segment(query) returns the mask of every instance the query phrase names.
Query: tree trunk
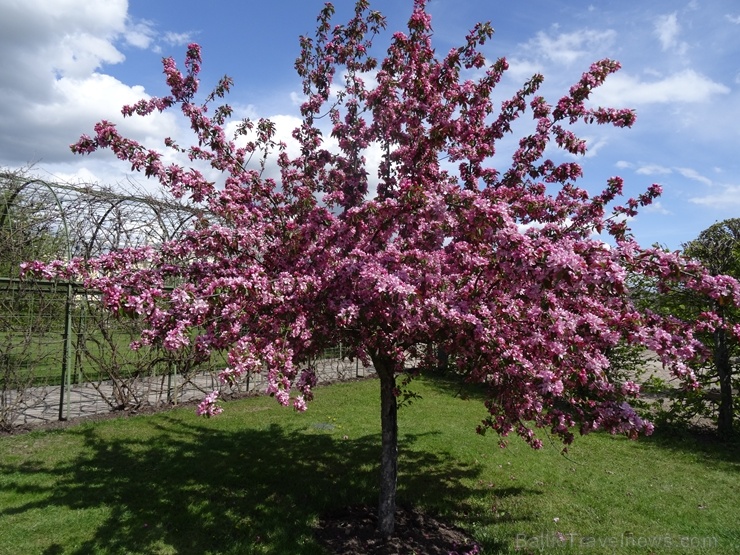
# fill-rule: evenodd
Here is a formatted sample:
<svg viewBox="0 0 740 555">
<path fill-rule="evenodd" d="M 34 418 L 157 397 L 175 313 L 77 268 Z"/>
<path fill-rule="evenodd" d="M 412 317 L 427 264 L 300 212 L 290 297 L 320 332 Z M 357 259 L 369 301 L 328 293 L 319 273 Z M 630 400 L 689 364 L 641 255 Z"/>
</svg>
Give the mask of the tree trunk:
<svg viewBox="0 0 740 555">
<path fill-rule="evenodd" d="M 397 399 L 395 393 L 396 386 L 393 362 L 381 355 L 376 355 L 371 358 L 380 380 L 381 396 L 381 423 L 382 441 L 380 487 L 378 515 L 378 528 L 382 537 L 387 539 L 394 533 L 395 525 L 397 477 L 398 441 L 397 410 Z"/>
<path fill-rule="evenodd" d="M 727 344 L 726 332 L 724 328 L 720 328 L 715 331 L 715 352 L 714 354 L 715 364 L 718 375 L 720 390 L 720 398 L 718 414 L 717 430 L 719 437 L 728 438 L 733 435 L 733 420 L 734 416 L 733 412 L 732 385 L 732 371 Z"/>
</svg>

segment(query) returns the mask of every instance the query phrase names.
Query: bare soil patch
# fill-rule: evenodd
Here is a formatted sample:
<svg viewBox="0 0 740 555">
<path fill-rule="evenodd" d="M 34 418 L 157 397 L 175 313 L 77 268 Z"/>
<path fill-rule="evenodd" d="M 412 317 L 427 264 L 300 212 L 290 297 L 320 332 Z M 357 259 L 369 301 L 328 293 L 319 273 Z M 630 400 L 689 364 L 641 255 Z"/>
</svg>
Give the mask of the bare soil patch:
<svg viewBox="0 0 740 555">
<path fill-rule="evenodd" d="M 429 555 L 472 555 L 478 553 L 478 547 L 462 530 L 441 521 L 416 509 L 398 508 L 396 514 L 396 532 L 385 542 L 377 531 L 377 513 L 375 508 L 364 505 L 356 505 L 339 510 L 326 515 L 321 519 L 316 530 L 316 537 L 320 544 L 335 555 L 405 555 L 415 553 Z"/>
</svg>

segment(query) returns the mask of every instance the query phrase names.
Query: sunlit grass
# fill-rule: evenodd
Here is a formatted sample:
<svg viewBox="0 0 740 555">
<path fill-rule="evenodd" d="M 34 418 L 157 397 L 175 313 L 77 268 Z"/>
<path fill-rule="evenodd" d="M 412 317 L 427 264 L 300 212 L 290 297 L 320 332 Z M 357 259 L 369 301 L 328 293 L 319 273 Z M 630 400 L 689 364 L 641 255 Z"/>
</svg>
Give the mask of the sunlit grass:
<svg viewBox="0 0 740 555">
<path fill-rule="evenodd" d="M 376 503 L 379 448 L 378 383 L 369 380 L 321 388 L 306 414 L 280 408 L 272 398 L 255 398 L 227 403 L 225 414 L 210 420 L 196 418 L 191 407 L 160 414 L 76 425 L 66 430 L 0 438 L 0 554 L 109 553 L 263 553 L 322 554 L 312 537 L 312 526 L 324 511 L 355 503 Z M 476 435 L 474 430 L 485 409 L 474 394 L 456 395 L 458 388 L 447 382 L 425 378 L 412 386 L 424 398 L 400 409 L 400 503 L 421 507 L 466 529 L 490 553 L 740 553 L 740 447 L 695 438 L 658 436 L 635 442 L 602 434 L 580 438 L 565 457 L 560 446 L 546 441 L 544 450 L 534 451 L 514 438 L 507 449 L 498 448 L 498 437 Z"/>
</svg>

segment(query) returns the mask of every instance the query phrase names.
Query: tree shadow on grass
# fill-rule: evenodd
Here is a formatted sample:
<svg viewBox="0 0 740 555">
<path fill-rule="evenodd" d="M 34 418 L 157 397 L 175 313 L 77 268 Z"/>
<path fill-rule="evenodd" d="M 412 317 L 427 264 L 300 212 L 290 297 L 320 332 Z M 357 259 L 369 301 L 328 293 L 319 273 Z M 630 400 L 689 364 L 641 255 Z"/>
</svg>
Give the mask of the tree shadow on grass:
<svg viewBox="0 0 740 555">
<path fill-rule="evenodd" d="M 420 378 L 426 386 L 441 394 L 467 400 L 484 401 L 486 398 L 486 388 L 484 384 L 467 382 L 462 375 L 451 371 L 426 371 L 422 373 Z M 410 388 L 413 390 L 413 381 Z"/>
<path fill-rule="evenodd" d="M 45 553 L 198 553 L 274 553 L 307 554 L 323 552 L 313 539 L 313 527 L 319 515 L 329 510 L 358 503 L 376 504 L 380 437 L 373 434 L 350 440 L 309 428 L 299 431 L 275 425 L 257 430 L 225 431 L 163 415 L 151 421 L 152 429 L 147 438 L 105 438 L 94 425 L 67 431 L 81 436 L 85 444 L 79 456 L 52 467 L 33 465 L 23 468 L 0 465 L 1 471 L 18 474 L 44 472 L 51 486 L 32 492 L 34 501 L 0 511 L 0 516 L 53 507 L 73 510 L 106 509 L 109 516 L 73 551 L 49 538 Z M 466 504 L 473 493 L 470 485 L 481 471 L 477 467 L 456 462 L 448 455 L 413 450 L 417 436 L 407 435 L 400 439 L 403 475 L 399 484 L 399 503 L 426 507 L 460 507 L 464 517 Z M 486 552 L 496 553 L 502 546 L 490 545 Z M 483 524 L 478 513 L 469 524 Z"/>
<path fill-rule="evenodd" d="M 657 427 L 652 436 L 642 437 L 638 440 L 646 445 L 659 447 L 673 452 L 694 454 L 702 458 L 702 463 L 709 465 L 725 464 L 729 463 L 740 472 L 740 436 L 731 440 L 721 440 L 713 431 L 664 426 L 666 427 Z"/>
</svg>

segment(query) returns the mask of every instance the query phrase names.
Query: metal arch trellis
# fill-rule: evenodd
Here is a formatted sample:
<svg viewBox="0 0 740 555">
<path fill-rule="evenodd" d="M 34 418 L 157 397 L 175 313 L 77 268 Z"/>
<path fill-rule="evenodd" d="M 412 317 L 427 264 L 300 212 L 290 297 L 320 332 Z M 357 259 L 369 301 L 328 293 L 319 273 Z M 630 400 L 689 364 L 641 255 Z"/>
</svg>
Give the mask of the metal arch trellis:
<svg viewBox="0 0 740 555">
<path fill-rule="evenodd" d="M 70 418 L 70 407 L 73 403 L 79 416 L 107 410 L 136 409 L 141 406 L 199 398 L 206 392 L 221 386 L 215 374 L 227 363 L 219 352 L 206 361 L 199 360 L 193 352 L 173 353 L 152 349 L 143 354 L 128 349 L 128 343 L 140 335 L 140 321 L 117 318 L 101 308 L 97 298 L 100 292 L 86 290 L 81 283 L 19 279 L 19 262 L 32 259 L 88 258 L 124 247 L 160 244 L 186 232 L 200 216 L 215 217 L 200 207 L 180 203 L 174 199 L 143 194 L 123 194 L 108 188 L 54 183 L 13 173 L 0 173 L 0 242 L 4 237 L 4 231 L 21 222 L 23 209 L 33 214 L 32 222 L 42 216 L 52 221 L 40 226 L 40 233 L 61 239 L 38 255 L 32 250 L 13 254 L 10 266 L 3 270 L 3 249 L 0 243 L 0 428 L 11 428 L 17 418 L 21 425 L 53 419 L 66 420 Z M 361 376 L 358 361 L 345 360 L 340 346 L 311 362 L 324 382 Z M 229 393 L 254 392 L 264 385 L 264 379 L 258 375 Z M 25 303 L 31 306 L 37 298 L 41 299 L 25 319 L 18 316 L 18 307 Z M 25 235 L 9 233 L 10 244 L 27 243 Z M 21 328 L 21 350 L 12 340 L 15 327 Z M 94 408 L 82 408 L 84 394 L 88 401 L 95 396 Z M 56 412 L 54 417 L 38 417 L 35 412 L 40 403 L 46 416 Z M 52 336 L 48 343 L 29 341 Z M 115 338 L 114 333 L 121 333 L 126 342 Z M 5 293 L 11 303 L 3 307 Z"/>
<path fill-rule="evenodd" d="M 9 196 L 3 205 L 3 209 L 0 215 L 0 229 L 4 228 L 10 217 L 12 205 L 29 185 L 38 184 L 46 188 L 54 200 L 59 212 L 59 217 L 61 221 L 65 246 L 65 257 L 68 262 L 71 258 L 71 245 L 67 220 L 59 197 L 52 186 L 48 183 L 39 179 L 28 180 L 20 184 L 8 174 L 3 174 L 0 178 L 13 183 Z M 60 388 L 61 395 L 59 405 L 59 420 L 63 418 L 63 410 L 65 389 L 69 391 L 69 367 L 71 352 L 71 305 L 73 297 L 73 284 L 68 282 L 66 286 L 65 319 L 65 328 L 63 336 L 62 379 L 63 384 Z"/>
<path fill-rule="evenodd" d="M 0 173 L 0 184 L 9 185 L 10 194 L 2 205 L 0 215 L 0 229 L 12 215 L 11 211 L 16 200 L 31 186 L 40 185 L 51 195 L 58 210 L 66 242 L 65 257 L 80 256 L 87 258 L 113 249 L 137 245 L 136 240 L 145 237 L 140 233 L 142 225 L 146 226 L 146 233 L 159 232 L 158 241 L 164 241 L 171 238 L 185 227 L 189 221 L 205 212 L 202 208 L 178 202 L 173 198 L 157 197 L 143 193 L 137 195 L 123 194 L 110 188 L 55 183 L 35 178 L 30 179 L 11 173 Z M 152 215 L 157 222 L 158 229 L 152 226 Z M 108 240 L 108 246 L 100 238 L 102 233 Z M 110 218 L 115 218 L 115 225 L 111 225 Z M 145 215 L 148 209 L 151 214 L 150 218 Z"/>
<path fill-rule="evenodd" d="M 14 186 L 11 190 L 7 201 L 3 203 L 3 209 L 0 215 L 0 228 L 3 227 L 10 216 L 10 209 L 15 201 L 28 185 L 39 184 L 44 186 L 52 196 L 59 211 L 59 215 L 61 220 L 67 247 L 65 255 L 68 261 L 71 257 L 71 252 L 69 240 L 69 230 L 63 208 L 59 197 L 49 183 L 39 179 L 31 179 L 18 186 Z M 0 174 L 0 180 L 13 182 L 12 174 Z"/>
<path fill-rule="evenodd" d="M 204 212 L 201 208 L 180 203 L 172 199 L 142 194 L 138 195 L 122 194 L 109 188 L 54 183 L 16 173 L 0 173 L 0 190 L 3 194 L 0 210 L 0 230 L 11 230 L 7 238 L 11 245 L 17 238 L 12 235 L 14 228 L 14 212 L 23 210 L 22 202 L 28 199 L 35 199 L 30 208 L 52 204 L 56 210 L 56 215 L 47 214 L 46 231 L 61 240 L 62 245 L 51 253 L 43 253 L 50 259 L 63 258 L 70 261 L 73 256 L 88 258 L 120 248 L 160 243 L 168 240 L 187 229 L 188 223 Z M 73 316 L 75 303 L 96 293 L 87 291 L 80 284 L 71 282 L 45 282 L 38 280 L 31 282 L 37 292 L 57 293 L 61 290 L 64 294 L 64 322 L 58 419 L 69 419 L 71 378 L 76 359 L 73 363 Z M 20 272 L 18 266 L 20 253 L 6 269 L 6 275 L 0 275 L 0 281 L 7 289 L 28 286 L 29 281 L 18 279 Z M 8 393 L 9 380 L 7 371 L 0 385 L 2 405 L 6 408 L 10 403 Z M 12 349 L 8 348 L 8 353 L 0 353 L 10 369 Z M 0 426 L 7 423 L 6 412 L 0 406 Z M 78 330 L 82 329 L 83 311 L 77 310 L 79 321 Z M 0 329 L 7 341 L 11 331 Z M 13 400 L 17 401 L 22 395 L 16 392 Z M 82 337 L 79 331 L 78 348 Z"/>
</svg>

